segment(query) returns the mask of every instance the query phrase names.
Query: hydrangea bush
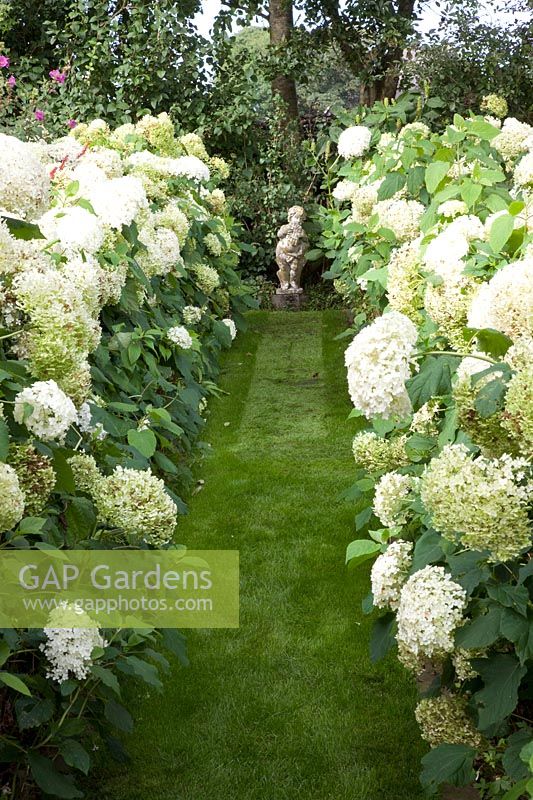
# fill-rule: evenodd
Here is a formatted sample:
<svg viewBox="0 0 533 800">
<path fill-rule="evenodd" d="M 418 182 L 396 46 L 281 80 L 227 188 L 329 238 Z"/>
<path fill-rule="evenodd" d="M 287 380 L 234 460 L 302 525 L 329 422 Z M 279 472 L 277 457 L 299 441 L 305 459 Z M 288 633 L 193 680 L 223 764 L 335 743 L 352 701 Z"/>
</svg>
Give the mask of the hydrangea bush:
<svg viewBox="0 0 533 800">
<path fill-rule="evenodd" d="M 364 602 L 364 612 L 380 609 L 371 645 L 374 660 L 395 648 L 399 659 L 417 679 L 422 696 L 415 713 L 423 737 L 433 748 L 423 760 L 422 782 L 432 795 L 445 783 L 461 786 L 475 781 L 483 797 L 519 798 L 532 795 L 533 709 L 531 698 L 533 651 L 533 553 L 530 514 L 533 413 L 531 371 L 533 347 L 533 128 L 506 115 L 506 103 L 489 96 L 483 107 L 491 116 L 456 117 L 444 130 L 435 131 L 419 120 L 387 131 L 372 125 L 372 118 L 340 134 L 338 159 L 330 161 L 331 208 L 324 212 L 323 243 L 333 261 L 329 275 L 356 315 L 346 356 L 348 384 L 358 431 L 352 444 L 358 475 L 352 494 L 357 503 L 356 525 L 360 537 L 349 545 L 346 559 L 353 565 L 377 556 L 371 571 L 371 592 Z"/>
<path fill-rule="evenodd" d="M 162 114 L 111 130 L 101 119 L 76 126 L 67 137 L 50 142 L 26 142 L 1 134 L 0 201 L 0 532 L 2 548 L 179 548 L 179 517 L 187 510 L 181 496 L 190 480 L 189 455 L 204 423 L 207 399 L 216 392 L 219 356 L 243 325 L 242 312 L 254 304 L 237 275 L 239 247 L 220 183 L 228 174 L 225 162 L 208 154 L 201 139 L 193 133 L 178 137 L 169 115 Z M 132 675 L 160 688 L 160 670 L 169 666 L 160 649 L 161 642 L 185 662 L 184 639 L 178 631 L 100 631 L 74 617 L 70 626 L 58 627 L 57 616 L 70 611 L 57 609 L 44 630 L 2 630 L 0 638 L 0 698 L 4 723 L 0 736 L 3 792 L 20 799 L 32 797 L 35 783 L 46 796 L 83 797 L 74 775 L 90 770 L 92 748 L 102 738 L 116 757 L 126 757 L 112 730 L 129 731 L 133 721 L 120 700 L 120 675 Z"/>
</svg>

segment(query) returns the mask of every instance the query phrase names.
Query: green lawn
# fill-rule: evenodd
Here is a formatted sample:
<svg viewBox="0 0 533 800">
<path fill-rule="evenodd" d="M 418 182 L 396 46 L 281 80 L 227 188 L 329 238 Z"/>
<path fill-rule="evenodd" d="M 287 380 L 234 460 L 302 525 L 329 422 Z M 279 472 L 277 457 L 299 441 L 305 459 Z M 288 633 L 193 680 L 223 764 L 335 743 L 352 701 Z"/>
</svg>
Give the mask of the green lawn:
<svg viewBox="0 0 533 800">
<path fill-rule="evenodd" d="M 194 548 L 239 548 L 241 561 L 241 626 L 235 630 L 191 631 L 189 637 L 190 669 L 176 667 L 166 680 L 164 693 L 129 697 L 137 728 L 127 743 L 133 759 L 130 767 L 111 767 L 93 782 L 93 800 L 348 800 L 417 800 L 422 797 L 418 782 L 419 759 L 423 751 L 413 713 L 415 691 L 394 657 L 375 667 L 368 658 L 369 620 L 360 612 L 360 600 L 367 591 L 367 569 L 347 574 L 343 567 L 345 546 L 353 535 L 353 514 L 350 505 L 339 501 L 339 493 L 351 482 L 353 467 L 350 448 L 349 406 L 342 357 L 345 344 L 332 341 L 345 325 L 341 312 L 250 313 L 250 331 L 240 336 L 225 359 L 222 386 L 228 395 L 213 403 L 205 438 L 214 448 L 200 470 L 205 486 L 190 502 L 190 515 L 182 521 L 180 541 Z"/>
</svg>

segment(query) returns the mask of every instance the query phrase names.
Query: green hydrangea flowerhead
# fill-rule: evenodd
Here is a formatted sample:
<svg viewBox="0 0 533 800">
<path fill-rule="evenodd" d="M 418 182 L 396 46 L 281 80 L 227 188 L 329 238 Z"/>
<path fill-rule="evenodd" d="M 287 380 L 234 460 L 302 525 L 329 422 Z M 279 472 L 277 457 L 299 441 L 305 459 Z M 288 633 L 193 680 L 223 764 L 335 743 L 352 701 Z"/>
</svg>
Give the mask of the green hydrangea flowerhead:
<svg viewBox="0 0 533 800">
<path fill-rule="evenodd" d="M 517 372 L 511 379 L 509 383 L 505 400 L 505 408 L 502 415 L 503 419 L 502 424 L 516 443 L 521 455 L 531 460 L 533 456 L 533 366 L 529 365 L 524 369 Z"/>
<path fill-rule="evenodd" d="M 31 516 L 39 516 L 45 507 L 56 483 L 56 475 L 52 465 L 51 459 L 37 451 L 32 445 L 17 445 L 10 448 L 9 457 L 10 464 L 14 469 L 17 475 L 20 487 L 25 497 L 25 513 Z"/>
<path fill-rule="evenodd" d="M 22 519 L 25 509 L 25 497 L 14 468 L 4 463 L 0 463 L 0 496 L 2 500 L 0 507 L 0 532 L 8 531 L 14 527 Z"/>
<path fill-rule="evenodd" d="M 207 295 L 211 294 L 214 290 L 220 286 L 220 277 L 217 271 L 213 268 L 205 264 L 199 264 L 194 267 L 197 283 L 200 289 Z"/>
<path fill-rule="evenodd" d="M 354 438 L 352 448 L 355 461 L 357 466 L 371 472 L 386 472 L 394 470 L 409 463 L 409 459 L 405 451 L 405 445 L 406 437 L 402 436 L 389 439 L 382 438 L 372 431 L 365 431 L 357 434 Z"/>
<path fill-rule="evenodd" d="M 166 492 L 164 482 L 155 476 L 148 470 L 142 471 L 117 466 L 111 475 L 98 481 L 92 491 L 100 519 L 108 525 L 123 529 L 130 542 L 143 542 L 160 548 L 172 540 L 177 520 L 177 509 L 175 503 Z"/>
<path fill-rule="evenodd" d="M 482 736 L 476 729 L 466 710 L 466 701 L 460 696 L 448 694 L 421 700 L 415 709 L 415 718 L 421 730 L 422 738 L 429 743 L 432 748 L 436 747 L 442 744 L 463 744 L 478 749 L 482 746 Z"/>
<path fill-rule="evenodd" d="M 501 119 L 507 117 L 508 113 L 508 105 L 505 98 L 495 94 L 490 94 L 483 97 L 480 108 L 480 109 Z"/>
<path fill-rule="evenodd" d="M 209 160 L 209 155 L 202 139 L 198 134 L 192 133 L 188 133 L 179 137 L 179 143 L 185 150 L 187 154 L 194 156 L 207 163 Z"/>
<path fill-rule="evenodd" d="M 423 305 L 422 287 L 426 284 L 420 272 L 419 249 L 419 242 L 415 240 L 406 243 L 392 252 L 388 265 L 387 298 L 391 307 L 409 317 L 415 324 L 419 324 L 422 318 L 420 311 Z"/>
<path fill-rule="evenodd" d="M 532 486 L 526 479 L 527 462 L 523 459 L 514 459 L 506 454 L 499 458 L 491 460 L 483 456 L 472 457 L 464 444 L 446 445 L 439 455 L 428 464 L 420 480 L 420 491 L 422 502 L 431 515 L 434 527 L 444 536 L 455 542 L 458 538 L 464 547 L 479 551 L 488 550 L 491 562 L 505 561 L 518 557 L 522 550 L 531 545 L 531 534 L 527 509 Z"/>
<path fill-rule="evenodd" d="M 153 148 L 163 155 L 170 156 L 176 155 L 179 148 L 175 135 L 174 123 L 166 112 L 162 112 L 157 117 L 149 115 L 145 115 L 137 122 L 135 127 L 136 133 L 143 137 Z"/>
<path fill-rule="evenodd" d="M 68 462 L 72 470 L 76 486 L 81 491 L 92 495 L 97 485 L 103 477 L 99 470 L 94 457 L 84 453 L 80 453 L 68 459 Z"/>
</svg>

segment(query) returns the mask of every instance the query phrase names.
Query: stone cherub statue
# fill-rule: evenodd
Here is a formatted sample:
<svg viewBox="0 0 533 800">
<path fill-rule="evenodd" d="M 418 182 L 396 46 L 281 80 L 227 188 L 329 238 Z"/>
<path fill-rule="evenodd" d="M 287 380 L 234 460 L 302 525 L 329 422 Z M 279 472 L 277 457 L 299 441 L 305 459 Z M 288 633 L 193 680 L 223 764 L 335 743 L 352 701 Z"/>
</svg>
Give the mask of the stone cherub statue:
<svg viewBox="0 0 533 800">
<path fill-rule="evenodd" d="M 300 293 L 304 290 L 298 285 L 305 260 L 305 254 L 309 247 L 309 241 L 306 233 L 302 226 L 302 222 L 306 219 L 305 210 L 300 206 L 293 206 L 288 211 L 288 224 L 283 225 L 278 231 L 277 236 L 279 240 L 276 249 L 276 260 L 279 267 L 277 275 L 282 288 L 277 290 L 278 293 Z"/>
</svg>

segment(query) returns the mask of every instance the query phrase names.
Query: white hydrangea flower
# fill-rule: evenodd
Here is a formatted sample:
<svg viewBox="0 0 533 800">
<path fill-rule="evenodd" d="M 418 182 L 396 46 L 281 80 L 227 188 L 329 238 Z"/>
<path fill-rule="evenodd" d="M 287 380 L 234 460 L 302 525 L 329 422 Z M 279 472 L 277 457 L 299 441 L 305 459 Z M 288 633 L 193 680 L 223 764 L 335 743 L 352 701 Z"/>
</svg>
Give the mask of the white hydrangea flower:
<svg viewBox="0 0 533 800">
<path fill-rule="evenodd" d="M 9 215 L 26 218 L 33 220 L 44 212 L 49 203 L 50 185 L 49 175 L 45 167 L 38 159 L 29 145 L 12 136 L 0 133 L 0 210 L 4 211 Z"/>
<path fill-rule="evenodd" d="M 15 396 L 14 417 L 19 424 L 23 424 L 40 439 L 47 440 L 62 440 L 72 424 L 77 421 L 78 415 L 73 402 L 59 387 L 54 380 L 39 381 L 24 389 Z"/>
<path fill-rule="evenodd" d="M 180 259 L 180 244 L 178 236 L 173 230 L 164 227 L 153 228 L 148 225 L 139 232 L 139 240 L 148 249 L 140 251 L 136 257 L 139 264 L 148 277 L 168 274 Z"/>
<path fill-rule="evenodd" d="M 416 122 L 409 123 L 403 126 L 399 133 L 399 138 L 405 138 L 406 135 L 413 133 L 418 135 L 423 138 L 429 138 L 431 134 L 430 128 L 424 123 L 420 121 L 414 121 Z"/>
<path fill-rule="evenodd" d="M 364 126 L 353 126 L 346 129 L 340 134 L 338 142 L 338 152 L 340 156 L 346 159 L 355 158 L 359 158 L 368 150 L 372 136 L 371 130 Z"/>
<path fill-rule="evenodd" d="M 352 216 L 347 222 L 356 222 L 364 225 L 369 219 L 373 213 L 374 207 L 377 201 L 378 192 L 381 181 L 377 181 L 370 184 L 361 186 L 355 190 L 351 197 L 352 203 Z"/>
<path fill-rule="evenodd" d="M 345 179 L 338 182 L 334 189 L 332 193 L 333 197 L 340 202 L 344 202 L 350 200 L 352 196 L 357 189 L 359 185 L 353 181 L 347 180 Z"/>
<path fill-rule="evenodd" d="M 533 332 L 533 258 L 526 258 L 522 260 L 507 264 L 502 268 L 486 283 L 481 286 L 472 299 L 468 315 L 468 326 L 476 328 L 492 328 L 503 332 L 513 339 Z"/>
<path fill-rule="evenodd" d="M 455 583 L 441 566 L 427 566 L 410 577 L 401 590 L 397 616 L 398 630 L 397 637 L 400 661 L 410 667 L 419 659 L 440 656 L 454 651 L 454 632 L 461 623 L 466 605 L 466 592 L 459 584 Z"/>
<path fill-rule="evenodd" d="M 164 482 L 152 474 L 150 470 L 141 471 L 117 466 L 111 475 L 100 479 L 92 478 L 93 483 L 91 491 L 95 501 L 100 519 L 111 526 L 123 529 L 131 541 L 140 540 L 156 547 L 162 547 L 172 540 L 177 520 L 177 508 L 171 497 L 167 494 Z"/>
<path fill-rule="evenodd" d="M 442 203 L 437 210 L 437 214 L 448 218 L 453 218 L 459 215 L 467 214 L 468 208 L 465 202 L 460 200 L 449 200 Z"/>
<path fill-rule="evenodd" d="M 515 185 L 522 187 L 532 186 L 533 182 L 533 151 L 522 157 L 515 168 L 514 175 L 514 181 Z"/>
<path fill-rule="evenodd" d="M 192 337 L 184 326 L 176 326 L 168 329 L 167 332 L 167 337 L 170 341 L 184 349 L 190 349 L 193 343 Z"/>
<path fill-rule="evenodd" d="M 378 216 L 380 227 L 392 230 L 398 240 L 403 242 L 415 238 L 419 233 L 420 220 L 425 211 L 424 206 L 419 202 L 415 200 L 407 200 L 399 198 L 392 198 L 390 199 L 377 202 L 373 210 Z"/>
<path fill-rule="evenodd" d="M 88 149 L 82 158 L 81 162 L 90 165 L 95 165 L 105 174 L 106 178 L 112 178 L 121 177 L 124 171 L 122 159 L 117 151 L 106 147 L 96 147 Z"/>
<path fill-rule="evenodd" d="M 222 323 L 227 326 L 230 332 L 232 342 L 236 337 L 237 335 L 237 329 L 234 321 L 230 318 L 224 318 L 223 320 L 222 318 Z"/>
<path fill-rule="evenodd" d="M 376 485 L 373 503 L 373 511 L 384 527 L 401 526 L 407 522 L 409 513 L 405 506 L 413 487 L 413 477 L 392 471 L 383 475 Z"/>
<path fill-rule="evenodd" d="M 398 312 L 392 311 L 377 319 L 355 336 L 345 353 L 345 362 L 348 372 L 348 382 L 350 395 L 354 406 L 368 417 L 401 418 L 408 416 L 411 411 L 411 404 L 405 388 L 405 382 L 410 376 L 410 368 L 417 338 L 417 329 L 409 318 Z"/>
<path fill-rule="evenodd" d="M 203 313 L 202 309 L 200 307 L 192 306 L 185 306 L 182 311 L 183 320 L 186 325 L 192 325 L 197 324 L 201 321 Z"/>
<path fill-rule="evenodd" d="M 489 550 L 491 561 L 505 561 L 518 556 L 522 550 L 532 544 L 527 508 L 532 489 L 531 485 L 525 482 L 526 459 L 512 459 L 508 454 L 496 459 L 489 459 L 483 456 L 472 457 L 465 445 L 455 444 L 446 446 L 427 466 L 420 480 L 420 493 L 423 504 L 431 515 L 434 527 L 444 536 L 454 541 L 458 538 L 462 545 L 473 550 Z"/>
<path fill-rule="evenodd" d="M 0 462 L 0 496 L 1 500 L 0 509 L 0 533 L 12 529 L 23 517 L 25 506 L 25 499 L 24 494 L 20 486 L 16 471 L 11 466 Z"/>
<path fill-rule="evenodd" d="M 178 176 L 182 175 L 194 180 L 201 182 L 208 182 L 210 179 L 210 172 L 208 166 L 196 156 L 189 155 L 187 156 L 182 156 L 176 159 L 172 159 L 171 172 L 174 176 Z"/>
<path fill-rule="evenodd" d="M 399 540 L 391 543 L 385 552 L 378 557 L 374 563 L 371 572 L 371 584 L 374 606 L 394 610 L 398 609 L 401 589 L 406 580 L 411 567 L 412 559 L 413 543 Z"/>
<path fill-rule="evenodd" d="M 93 663 L 91 655 L 96 647 L 104 648 L 107 644 L 97 628 L 93 624 L 87 614 L 80 609 L 60 606 L 50 612 L 48 624 L 43 631 L 47 641 L 40 645 L 40 649 L 48 660 L 49 666 L 46 673 L 46 677 L 61 683 L 71 678 L 82 680 L 88 676 Z"/>
<path fill-rule="evenodd" d="M 105 238 L 105 230 L 101 220 L 96 216 L 80 206 L 71 206 L 59 209 L 55 208 L 47 212 L 38 222 L 41 232 L 50 240 L 58 240 L 67 253 L 73 253 L 81 251 L 94 254 L 101 248 Z"/>
<path fill-rule="evenodd" d="M 121 229 L 123 225 L 130 225 L 141 210 L 148 208 L 148 202 L 142 182 L 136 177 L 131 175 L 112 179 L 93 186 L 88 194 L 88 198 L 95 212 L 102 220 L 106 224 L 116 229 Z"/>
<path fill-rule="evenodd" d="M 504 122 L 500 133 L 492 139 L 491 144 L 501 155 L 507 163 L 509 162 L 528 150 L 528 140 L 533 134 L 533 127 L 512 117 L 508 117 Z"/>
<path fill-rule="evenodd" d="M 387 298 L 391 308 L 406 315 L 415 322 L 420 322 L 419 308 L 422 306 L 421 289 L 425 282 L 420 272 L 420 238 L 405 243 L 391 252 L 388 265 Z"/>
</svg>

